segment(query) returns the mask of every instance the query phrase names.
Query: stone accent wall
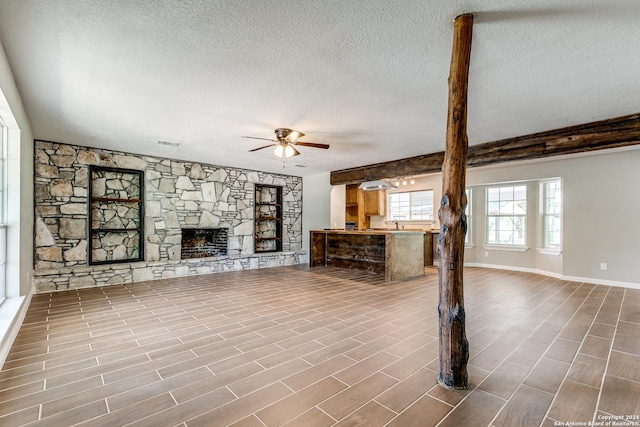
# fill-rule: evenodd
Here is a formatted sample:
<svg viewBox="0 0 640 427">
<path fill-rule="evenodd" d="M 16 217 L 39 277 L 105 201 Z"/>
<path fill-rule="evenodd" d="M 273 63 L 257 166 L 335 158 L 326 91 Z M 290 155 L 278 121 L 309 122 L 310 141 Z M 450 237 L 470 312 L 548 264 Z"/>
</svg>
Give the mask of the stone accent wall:
<svg viewBox="0 0 640 427">
<path fill-rule="evenodd" d="M 287 265 L 307 262 L 307 254 L 302 247 L 302 178 L 298 177 L 202 164 L 50 142 L 36 141 L 35 152 L 35 221 L 34 284 L 37 293 L 74 288 L 90 287 L 189 275 Z M 91 243 L 88 234 L 88 205 L 89 165 L 96 165 L 145 171 L 144 196 L 144 262 L 95 265 L 88 265 L 88 247 Z M 254 253 L 254 184 L 278 185 L 283 187 L 283 252 Z M 228 227 L 228 256 L 181 260 L 181 228 L 213 228 Z"/>
</svg>

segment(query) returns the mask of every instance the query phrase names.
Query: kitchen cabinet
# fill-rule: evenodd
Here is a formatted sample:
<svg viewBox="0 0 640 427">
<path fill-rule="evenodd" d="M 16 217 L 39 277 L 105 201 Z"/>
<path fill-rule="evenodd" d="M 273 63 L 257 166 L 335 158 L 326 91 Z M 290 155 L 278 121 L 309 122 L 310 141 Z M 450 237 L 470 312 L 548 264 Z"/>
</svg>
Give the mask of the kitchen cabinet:
<svg viewBox="0 0 640 427">
<path fill-rule="evenodd" d="M 370 227 L 370 216 L 385 215 L 386 209 L 386 190 L 380 190 L 366 191 L 359 188 L 359 184 L 347 184 L 345 194 L 345 220 L 348 222 L 355 222 L 357 225 L 356 229 L 363 230 Z"/>
<path fill-rule="evenodd" d="M 386 209 L 386 190 L 372 190 L 364 191 L 364 216 L 374 216 L 385 215 Z"/>
</svg>

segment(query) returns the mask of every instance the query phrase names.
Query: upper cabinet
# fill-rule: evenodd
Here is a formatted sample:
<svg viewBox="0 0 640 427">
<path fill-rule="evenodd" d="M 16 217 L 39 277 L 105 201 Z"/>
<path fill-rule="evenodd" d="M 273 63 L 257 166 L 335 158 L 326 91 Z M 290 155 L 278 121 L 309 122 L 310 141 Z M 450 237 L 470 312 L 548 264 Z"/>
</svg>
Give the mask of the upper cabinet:
<svg viewBox="0 0 640 427">
<path fill-rule="evenodd" d="M 375 190 L 371 191 L 364 191 L 364 214 L 367 216 L 374 216 L 385 215 L 386 211 L 386 190 Z"/>
</svg>

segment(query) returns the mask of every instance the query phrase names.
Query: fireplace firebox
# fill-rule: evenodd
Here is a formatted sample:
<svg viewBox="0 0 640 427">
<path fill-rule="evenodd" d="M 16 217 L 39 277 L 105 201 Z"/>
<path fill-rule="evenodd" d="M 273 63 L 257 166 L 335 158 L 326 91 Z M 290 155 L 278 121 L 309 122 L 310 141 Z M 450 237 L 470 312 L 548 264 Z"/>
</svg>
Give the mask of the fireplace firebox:
<svg viewBox="0 0 640 427">
<path fill-rule="evenodd" d="M 181 259 L 227 256 L 228 228 L 209 228 L 203 229 L 187 228 L 183 228 L 181 242 Z"/>
</svg>

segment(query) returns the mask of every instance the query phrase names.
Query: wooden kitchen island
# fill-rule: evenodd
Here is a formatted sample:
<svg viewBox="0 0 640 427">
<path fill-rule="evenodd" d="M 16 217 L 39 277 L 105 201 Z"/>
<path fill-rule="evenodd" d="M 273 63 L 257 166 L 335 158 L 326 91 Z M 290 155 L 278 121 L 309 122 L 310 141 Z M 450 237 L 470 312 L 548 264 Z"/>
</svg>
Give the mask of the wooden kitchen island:
<svg viewBox="0 0 640 427">
<path fill-rule="evenodd" d="M 310 267 L 327 266 L 362 269 L 383 274 L 386 282 L 424 275 L 424 231 L 384 230 L 368 230 L 356 231 L 334 230 L 311 230 L 310 235 Z"/>
</svg>

